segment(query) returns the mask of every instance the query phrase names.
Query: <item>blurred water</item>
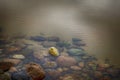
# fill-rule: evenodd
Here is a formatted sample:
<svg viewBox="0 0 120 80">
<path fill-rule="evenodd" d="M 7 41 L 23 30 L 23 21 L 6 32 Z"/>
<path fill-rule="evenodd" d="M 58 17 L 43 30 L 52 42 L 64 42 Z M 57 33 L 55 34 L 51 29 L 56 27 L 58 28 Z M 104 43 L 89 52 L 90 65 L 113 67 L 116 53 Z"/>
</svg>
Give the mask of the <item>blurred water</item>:
<svg viewBox="0 0 120 80">
<path fill-rule="evenodd" d="M 119 33 L 119 26 L 120 17 L 119 13 L 120 13 L 119 9 L 119 5 L 120 1 L 106 0 L 97 1 L 93 0 L 74 0 L 76 1 L 70 0 L 65 0 L 57 1 L 51 0 L 53 1 L 49 1 L 45 0 L 47 1 L 39 1 L 38 4 L 35 3 L 31 1 L 27 4 L 21 4 L 22 2 L 20 3 L 16 1 L 15 5 L 11 2 L 8 6 L 9 7 L 10 5 L 10 10 L 9 8 L 5 8 L 7 14 L 5 16 L 7 15 L 7 19 L 6 17 L 1 23 L 4 22 L 3 26 L 5 26 L 5 30 L 4 32 L 10 34 L 8 35 L 13 35 L 19 33 L 23 33 L 29 35 L 36 35 L 42 33 L 51 35 L 55 35 L 63 39 L 69 40 L 73 37 L 78 37 L 83 39 L 83 40 L 87 45 L 85 48 L 88 53 L 96 56 L 101 60 L 102 60 L 107 57 L 108 58 L 110 58 L 113 64 L 120 65 L 119 60 L 119 51 L 120 53 L 119 46 L 120 42 L 118 41 L 120 40 Z M 5 3 L 6 5 L 10 3 Z M 16 4 L 20 4 L 19 5 L 16 5 Z M 3 12 L 4 14 L 4 9 Z"/>
</svg>

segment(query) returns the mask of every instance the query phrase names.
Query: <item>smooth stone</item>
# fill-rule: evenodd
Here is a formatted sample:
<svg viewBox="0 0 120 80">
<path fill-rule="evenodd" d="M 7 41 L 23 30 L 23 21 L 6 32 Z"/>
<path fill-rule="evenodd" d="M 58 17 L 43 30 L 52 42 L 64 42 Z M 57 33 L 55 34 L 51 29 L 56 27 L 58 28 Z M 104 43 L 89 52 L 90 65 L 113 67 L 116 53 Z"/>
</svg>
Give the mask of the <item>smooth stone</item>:
<svg viewBox="0 0 120 80">
<path fill-rule="evenodd" d="M 3 62 L 10 62 L 14 64 L 15 65 L 19 64 L 21 61 L 22 60 L 16 59 L 11 59 L 5 58 L 4 57 Z"/>
<path fill-rule="evenodd" d="M 57 69 L 59 72 L 63 72 L 63 69 L 61 68 L 57 68 Z"/>
<path fill-rule="evenodd" d="M 74 42 L 83 41 L 81 39 L 77 38 L 72 38 L 72 41 Z"/>
<path fill-rule="evenodd" d="M 81 42 L 73 42 L 74 45 L 79 46 L 86 46 L 86 44 Z"/>
<path fill-rule="evenodd" d="M 87 53 L 85 51 L 81 49 L 77 49 L 73 48 L 74 49 L 69 49 L 68 52 L 70 55 L 76 56 L 81 55 L 79 56 L 83 56 Z"/>
<path fill-rule="evenodd" d="M 48 39 L 47 37 L 48 41 L 52 41 L 56 42 L 60 41 L 59 37 L 51 36 L 53 37 L 48 37 Z"/>
<path fill-rule="evenodd" d="M 25 71 L 18 71 L 20 72 L 16 71 L 18 72 L 12 72 L 11 75 L 11 80 L 30 80 L 30 78 Z"/>
<path fill-rule="evenodd" d="M 46 41 L 41 44 L 45 47 L 51 47 L 56 46 L 56 42 L 50 42 Z"/>
<path fill-rule="evenodd" d="M 41 36 L 34 36 L 30 38 L 31 40 L 38 41 L 46 41 L 47 39 L 45 37 Z"/>
<path fill-rule="evenodd" d="M 78 66 L 71 66 L 70 68 L 73 70 L 80 70 L 82 69 Z"/>
<path fill-rule="evenodd" d="M 44 64 L 42 65 L 46 68 L 53 68 L 57 67 L 57 63 L 53 61 L 48 61 Z"/>
<path fill-rule="evenodd" d="M 20 54 L 16 54 L 12 56 L 13 58 L 18 59 L 25 59 L 25 56 L 24 56 Z"/>
<path fill-rule="evenodd" d="M 70 47 L 71 43 L 67 41 L 60 41 L 62 42 L 57 42 L 56 45 L 60 47 L 66 47 L 66 48 Z"/>
<path fill-rule="evenodd" d="M 78 65 L 82 68 L 83 68 L 85 64 L 83 63 L 85 62 L 79 62 Z"/>
<path fill-rule="evenodd" d="M 59 56 L 56 61 L 57 61 L 58 65 L 64 67 L 69 67 L 75 65 L 77 63 L 75 59 L 73 57 L 67 56 Z"/>
</svg>

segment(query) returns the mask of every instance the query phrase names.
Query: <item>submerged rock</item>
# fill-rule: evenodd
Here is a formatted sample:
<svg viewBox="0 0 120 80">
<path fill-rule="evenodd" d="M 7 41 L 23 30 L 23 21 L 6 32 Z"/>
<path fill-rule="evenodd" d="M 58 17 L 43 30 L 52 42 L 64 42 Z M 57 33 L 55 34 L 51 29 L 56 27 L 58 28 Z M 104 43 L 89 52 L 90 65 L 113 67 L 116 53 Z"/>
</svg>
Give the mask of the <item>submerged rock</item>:
<svg viewBox="0 0 120 80">
<path fill-rule="evenodd" d="M 18 71 L 20 72 L 16 71 L 18 72 L 12 72 L 11 75 L 11 80 L 30 80 L 30 78 L 25 71 Z"/>
<path fill-rule="evenodd" d="M 10 70 L 10 68 L 14 66 L 14 64 L 10 62 L 0 62 L 0 70 L 1 70 L 5 72 Z"/>
<path fill-rule="evenodd" d="M 41 36 L 34 36 L 30 38 L 31 40 L 38 41 L 46 41 L 47 39 L 45 37 Z"/>
<path fill-rule="evenodd" d="M 60 41 L 59 37 L 58 37 L 52 36 L 54 37 L 48 37 L 48 41 L 52 41 L 56 42 Z"/>
<path fill-rule="evenodd" d="M 12 56 L 13 58 L 18 59 L 22 59 L 26 58 L 22 55 L 20 54 L 16 54 Z"/>
<path fill-rule="evenodd" d="M 19 64 L 21 61 L 22 60 L 16 59 L 11 59 L 5 58 L 1 61 L 6 62 L 10 62 L 14 64 L 15 65 Z"/>
<path fill-rule="evenodd" d="M 56 62 L 52 61 L 47 61 L 44 65 L 43 63 L 44 68 L 53 68 L 57 67 L 57 66 Z"/>
<path fill-rule="evenodd" d="M 64 67 L 69 67 L 75 65 L 77 63 L 75 59 L 73 57 L 67 56 L 59 56 L 56 61 L 57 61 L 58 65 Z"/>
<path fill-rule="evenodd" d="M 42 67 L 38 64 L 34 63 L 30 63 L 26 65 L 26 70 L 28 75 L 34 80 L 43 80 L 45 77 L 45 72 Z"/>
<path fill-rule="evenodd" d="M 73 48 L 74 49 L 69 49 L 68 52 L 70 55 L 76 56 L 80 55 L 81 56 L 85 55 L 87 53 L 85 51 L 81 49 L 77 49 Z"/>
<path fill-rule="evenodd" d="M 82 69 L 78 66 L 71 66 L 70 68 L 73 70 L 80 70 Z"/>
<path fill-rule="evenodd" d="M 81 39 L 77 38 L 72 38 L 72 42 L 74 42 L 83 41 Z"/>
<path fill-rule="evenodd" d="M 56 42 L 50 42 L 46 41 L 41 44 L 45 47 L 49 47 L 56 46 Z"/>
<path fill-rule="evenodd" d="M 9 74 L 4 73 L 0 73 L 0 80 L 11 80 L 11 78 Z"/>
<path fill-rule="evenodd" d="M 66 48 L 70 47 L 71 43 L 67 41 L 60 41 L 62 42 L 58 42 L 56 45 L 60 47 L 66 47 Z"/>
</svg>

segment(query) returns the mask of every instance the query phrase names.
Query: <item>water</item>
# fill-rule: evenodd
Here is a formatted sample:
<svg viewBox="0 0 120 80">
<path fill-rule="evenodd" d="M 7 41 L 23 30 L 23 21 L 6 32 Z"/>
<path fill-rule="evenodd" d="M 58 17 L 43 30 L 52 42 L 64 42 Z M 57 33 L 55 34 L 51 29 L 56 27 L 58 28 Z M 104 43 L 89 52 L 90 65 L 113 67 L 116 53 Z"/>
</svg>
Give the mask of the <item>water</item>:
<svg viewBox="0 0 120 80">
<path fill-rule="evenodd" d="M 14 8 L 12 13 L 12 10 L 7 14 L 8 16 L 7 20 L 5 20 L 3 25 L 5 30 L 3 32 L 4 34 L 8 34 L 9 36 L 8 41 L 10 37 L 23 34 L 27 35 L 21 39 L 17 39 L 19 43 L 19 40 L 25 42 L 29 47 L 29 48 L 35 50 L 38 46 L 38 52 L 40 47 L 40 46 L 37 45 L 42 43 L 36 42 L 35 42 L 28 39 L 28 38 L 32 36 L 38 36 L 43 35 L 41 36 L 47 37 L 56 36 L 60 38 L 60 40 L 64 40 L 69 42 L 71 43 L 72 42 L 72 38 L 79 38 L 83 40 L 81 41 L 87 45 L 81 48 L 85 49 L 86 53 L 97 58 L 99 63 L 104 63 L 105 58 L 110 59 L 110 64 L 112 64 L 116 66 L 116 67 L 120 67 L 119 56 L 119 51 L 120 53 L 119 46 L 119 39 L 120 41 L 119 32 L 119 19 L 119 13 L 120 13 L 118 9 L 119 5 L 119 1 L 114 3 L 110 0 L 102 1 L 97 2 L 93 0 L 87 1 L 89 0 L 81 1 L 76 0 L 74 1 L 71 0 L 69 1 L 65 0 L 67 1 L 63 1 L 57 2 L 58 1 L 51 2 L 47 1 L 47 2 L 37 3 L 40 5 L 23 5 L 27 8 L 23 9 L 25 8 L 16 9 L 14 14 Z M 30 57 L 30 58 L 22 61 L 24 62 L 18 65 L 21 65 L 25 64 L 28 62 L 32 61 L 41 64 L 38 59 L 28 60 L 33 56 L 32 51 L 28 52 L 26 51 L 27 53 L 31 53 L 31 54 L 26 55 L 25 53 L 21 53 L 23 54 Z M 54 61 L 55 59 L 53 58 L 49 58 Z M 23 51 L 17 51 L 20 53 Z M 14 37 L 13 39 L 12 38 L 14 44 Z M 27 37 L 28 40 L 26 40 L 26 36 Z M 6 56 L 2 55 L 0 55 L 4 57 Z M 75 71 L 71 72 L 69 73 L 75 73 L 73 72 Z M 79 71 L 78 74 L 80 74 Z"/>
</svg>

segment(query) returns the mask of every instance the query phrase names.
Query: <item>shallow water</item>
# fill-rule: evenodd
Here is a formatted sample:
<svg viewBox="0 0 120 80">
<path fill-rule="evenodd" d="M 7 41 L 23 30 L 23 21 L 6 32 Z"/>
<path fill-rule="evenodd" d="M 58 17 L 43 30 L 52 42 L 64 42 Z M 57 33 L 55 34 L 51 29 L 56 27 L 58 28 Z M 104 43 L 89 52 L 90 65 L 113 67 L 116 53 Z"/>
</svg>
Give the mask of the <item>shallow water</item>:
<svg viewBox="0 0 120 80">
<path fill-rule="evenodd" d="M 40 43 L 35 41 L 29 40 L 29 37 L 34 36 L 41 36 L 41 35 L 45 37 L 52 36 L 56 36 L 60 38 L 60 40 L 64 40 L 69 42 L 71 43 L 72 42 L 72 38 L 79 38 L 83 40 L 81 41 L 87 45 L 82 47 L 88 55 L 94 56 L 98 59 L 98 63 L 104 63 L 105 58 L 110 59 L 110 63 L 111 65 L 115 65 L 116 67 L 120 67 L 119 56 L 120 49 L 120 44 L 119 40 L 120 40 L 119 34 L 120 30 L 119 25 L 120 27 L 119 20 L 120 22 L 119 7 L 119 1 L 113 2 L 111 1 L 113 0 L 102 0 L 97 2 L 94 0 L 87 0 L 83 1 L 83 0 L 79 1 L 79 0 L 72 1 L 72 0 L 68 1 L 68 0 L 64 1 L 64 0 L 60 1 L 56 1 L 52 0 L 54 1 L 43 1 L 38 2 L 38 5 L 33 3 L 31 6 L 31 1 L 27 4 L 26 5 L 18 3 L 17 8 L 15 4 L 9 3 L 12 5 L 9 5 L 8 12 L 5 12 L 7 16 L 2 20 L 1 21 L 2 28 L 5 30 L 3 30 L 4 38 L 6 34 L 7 35 L 5 39 L 9 42 L 10 40 L 10 44 L 7 43 L 5 47 L 9 48 L 10 47 L 15 43 L 16 43 L 16 38 L 10 38 L 15 36 L 19 37 L 21 35 L 25 35 L 24 37 L 22 36 L 22 38 L 18 39 L 18 43 L 26 43 L 29 48 L 31 49 L 41 48 L 41 47 L 37 45 L 42 43 L 40 41 Z M 33 56 L 32 54 L 28 55 L 23 54 L 25 55 L 23 56 L 29 56 L 29 58 L 25 60 L 23 60 L 23 63 L 20 63 L 19 66 L 26 63 L 27 62 L 29 62 L 34 61 L 38 63 L 40 62 L 35 59 L 33 60 L 28 60 Z M 28 53 L 32 53 L 32 51 L 27 52 L 26 48 L 25 50 L 23 49 L 24 50 L 16 53 L 21 53 L 23 52 Z M 6 56 L 1 53 L 0 52 L 1 58 L 1 59 L 5 57 L 5 58 L 7 57 Z M 10 54 L 8 57 L 11 57 L 14 53 L 10 52 Z M 4 53 L 9 54 L 9 50 Z M 14 45 L 12 49 L 9 49 L 14 51 Z M 10 7 L 10 12 L 9 10 Z M 4 9 L 3 12 L 4 14 Z M 39 53 L 39 49 L 38 50 Z"/>
</svg>

